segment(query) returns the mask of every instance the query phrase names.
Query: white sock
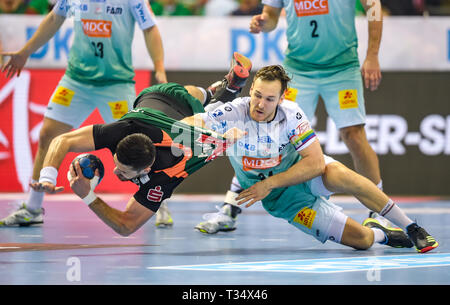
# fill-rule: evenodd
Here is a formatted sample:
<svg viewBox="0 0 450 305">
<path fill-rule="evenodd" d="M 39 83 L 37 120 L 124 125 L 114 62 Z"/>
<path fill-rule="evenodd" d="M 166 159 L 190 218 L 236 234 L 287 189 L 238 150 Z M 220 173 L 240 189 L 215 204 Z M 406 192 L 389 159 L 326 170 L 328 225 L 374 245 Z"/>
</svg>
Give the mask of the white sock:
<svg viewBox="0 0 450 305">
<path fill-rule="evenodd" d="M 398 226 L 406 232 L 406 227 L 412 223 L 414 222 L 391 200 L 389 200 L 385 207 L 379 212 L 380 216 L 384 217 L 390 221 L 397 226 Z"/>
<path fill-rule="evenodd" d="M 380 229 L 376 228 L 371 228 L 371 229 L 374 233 L 374 243 L 380 243 L 382 244 L 386 242 L 386 236 L 384 232 Z"/>
<path fill-rule="evenodd" d="M 201 101 L 202 105 L 204 105 L 206 101 L 207 97 L 207 93 L 205 89 L 201 87 L 197 87 L 197 89 L 198 89 L 202 92 L 203 96 L 203 100 Z"/>
<path fill-rule="evenodd" d="M 381 190 L 383 190 L 383 183 L 381 179 L 380 181 L 376 186 Z"/>
<path fill-rule="evenodd" d="M 240 193 L 243 189 L 240 184 L 239 181 L 238 181 L 236 176 L 234 176 L 231 183 L 230 187 L 230 191 L 237 193 Z"/>
<path fill-rule="evenodd" d="M 26 205 L 27 210 L 29 210 L 33 212 L 39 210 L 42 206 L 44 195 L 46 193 L 42 192 L 38 192 L 32 189 L 31 189 L 29 193 L 29 196 Z M 33 180 L 32 182 L 37 182 Z"/>
</svg>

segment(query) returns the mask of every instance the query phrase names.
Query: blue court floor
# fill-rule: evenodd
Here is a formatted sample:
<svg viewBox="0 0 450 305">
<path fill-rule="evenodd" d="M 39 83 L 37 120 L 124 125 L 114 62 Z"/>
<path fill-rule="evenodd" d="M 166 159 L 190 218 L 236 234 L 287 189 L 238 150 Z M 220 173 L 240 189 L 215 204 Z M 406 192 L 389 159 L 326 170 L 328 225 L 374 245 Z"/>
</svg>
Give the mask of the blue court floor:
<svg viewBox="0 0 450 305">
<path fill-rule="evenodd" d="M 396 249 L 378 244 L 366 251 L 359 251 L 331 242 L 322 244 L 286 223 L 267 214 L 259 204 L 244 210 L 238 219 L 238 229 L 231 232 L 223 232 L 213 235 L 205 235 L 193 229 L 205 213 L 215 211 L 215 205 L 221 205 L 221 196 L 176 196 L 168 203 L 174 220 L 174 227 L 164 229 L 156 228 L 152 219 L 133 235 L 125 238 L 118 235 L 98 219 L 75 195 L 47 195 L 44 206 L 46 211 L 44 224 L 40 226 L 13 228 L 0 228 L 0 284 L 7 285 L 26 284 L 42 285 L 53 284 L 63 285 L 120 284 L 169 285 L 335 285 L 384 285 L 425 284 L 450 285 L 450 201 L 432 197 L 414 198 L 393 198 L 406 213 L 429 231 L 439 241 L 439 248 L 425 254 L 419 254 L 413 249 Z M 367 209 L 349 197 L 333 197 L 332 201 L 343 207 L 345 213 L 361 223 L 367 215 Z M 10 203 L 21 198 L 22 194 L 1 194 L 0 199 L 0 216 L 4 217 L 14 208 Z M 129 196 L 105 194 L 99 196 L 118 209 L 124 209 Z"/>
</svg>

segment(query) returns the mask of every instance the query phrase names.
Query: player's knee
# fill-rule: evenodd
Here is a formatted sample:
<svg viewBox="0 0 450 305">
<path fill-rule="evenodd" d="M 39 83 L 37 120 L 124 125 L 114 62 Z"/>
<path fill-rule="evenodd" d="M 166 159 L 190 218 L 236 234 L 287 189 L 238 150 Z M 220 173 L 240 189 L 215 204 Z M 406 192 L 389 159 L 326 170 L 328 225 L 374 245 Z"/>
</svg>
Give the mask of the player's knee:
<svg viewBox="0 0 450 305">
<path fill-rule="evenodd" d="M 40 132 L 39 139 L 39 147 L 43 148 L 47 148 L 50 144 L 52 140 L 58 136 L 58 134 L 56 134 L 52 131 L 50 127 L 46 127 L 44 125 Z"/>
<path fill-rule="evenodd" d="M 371 229 L 363 226 L 360 224 L 349 218 L 345 227 L 341 241 L 342 244 L 346 245 L 358 250 L 365 250 L 370 248 L 373 244 L 374 238 L 373 233 Z"/>
<path fill-rule="evenodd" d="M 339 177 L 343 176 L 347 173 L 348 169 L 346 166 L 339 162 L 332 162 L 325 165 L 325 175 L 335 175 Z"/>
<path fill-rule="evenodd" d="M 333 162 L 325 165 L 325 172 L 323 176 L 323 181 L 325 185 L 330 191 L 337 192 L 343 192 L 342 187 L 345 187 L 354 182 L 353 177 L 354 179 L 354 172 L 352 171 L 343 164 L 339 162 Z"/>
<path fill-rule="evenodd" d="M 51 124 L 44 124 L 40 131 L 39 138 L 39 146 L 42 147 L 48 147 L 53 139 L 62 134 L 64 133 L 58 129 L 54 128 Z"/>
<path fill-rule="evenodd" d="M 340 129 L 340 135 L 344 142 L 347 143 L 359 143 L 364 141 L 365 140 L 365 136 L 364 125 L 357 125 L 355 126 L 351 126 Z"/>
<path fill-rule="evenodd" d="M 369 230 L 364 230 L 367 228 L 363 228 L 365 229 L 359 231 L 358 235 L 356 238 L 357 242 L 355 243 L 354 248 L 358 250 L 366 250 L 370 248 L 373 244 L 373 235 L 369 228 Z"/>
</svg>

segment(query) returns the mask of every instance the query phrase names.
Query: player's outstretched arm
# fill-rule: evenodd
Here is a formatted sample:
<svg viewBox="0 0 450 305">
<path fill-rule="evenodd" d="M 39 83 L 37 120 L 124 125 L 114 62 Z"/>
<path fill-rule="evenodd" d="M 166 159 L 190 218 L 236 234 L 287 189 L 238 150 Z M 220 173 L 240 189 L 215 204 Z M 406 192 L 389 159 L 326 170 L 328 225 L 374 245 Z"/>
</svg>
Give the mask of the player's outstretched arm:
<svg viewBox="0 0 450 305">
<path fill-rule="evenodd" d="M 129 201 L 125 210 L 121 211 L 111 207 L 93 192 L 97 183 L 93 184 L 91 179 L 86 178 L 82 173 L 82 171 L 78 161 L 73 165 L 71 165 L 69 170 L 71 178 L 70 181 L 70 186 L 76 195 L 80 197 L 88 206 L 103 222 L 114 230 L 114 231 L 122 236 L 129 236 L 137 230 L 153 216 L 154 212 L 145 207 L 139 203 L 132 197 Z M 99 173 L 97 168 L 95 175 L 99 178 Z"/>
<path fill-rule="evenodd" d="M 93 126 L 91 125 L 61 135 L 53 139 L 50 145 L 44 160 L 42 169 L 40 173 L 40 177 L 39 182 L 31 183 L 30 185 L 34 190 L 51 194 L 58 193 L 64 190 L 64 188 L 56 186 L 56 179 L 58 174 L 58 170 L 64 158 L 68 152 L 85 152 L 95 150 L 95 146 L 93 136 Z"/>
<path fill-rule="evenodd" d="M 156 25 L 148 29 L 144 30 L 144 38 L 148 52 L 153 62 L 155 73 L 155 78 L 158 83 L 167 83 L 167 78 L 164 63 L 164 52 L 162 40 L 158 27 Z"/>
<path fill-rule="evenodd" d="M 373 91 L 377 89 L 380 83 L 382 78 L 378 55 L 380 47 L 382 34 L 383 22 L 382 6 L 380 0 L 362 0 L 361 3 L 365 9 L 368 21 L 368 32 L 369 34 L 367 54 L 365 60 L 362 65 L 361 71 L 365 87 Z"/>
<path fill-rule="evenodd" d="M 281 8 L 272 7 L 267 5 L 265 5 L 262 13 L 258 15 L 254 15 L 251 20 L 249 27 L 249 32 L 256 34 L 262 32 L 269 32 L 273 30 L 277 27 L 278 22 L 281 12 Z"/>
<path fill-rule="evenodd" d="M 281 173 L 274 175 L 263 180 L 240 192 L 236 199 L 239 205 L 246 203 L 245 207 L 248 207 L 268 196 L 273 189 L 283 187 L 299 184 L 323 174 L 325 170 L 325 165 L 324 158 L 319 141 L 316 140 L 309 146 L 299 152 L 302 157 L 302 159 L 287 170 Z"/>
<path fill-rule="evenodd" d="M 104 202 L 101 198 L 98 197 L 88 206 L 102 221 L 116 232 L 122 236 L 128 236 L 135 232 L 151 218 L 155 213 L 139 203 L 132 197 L 130 199 L 124 212 L 113 208 Z"/>
<path fill-rule="evenodd" d="M 50 40 L 65 21 L 65 18 L 56 14 L 52 10 L 44 19 L 41 23 L 36 31 L 30 39 L 25 45 L 22 49 L 16 52 L 5 52 L 1 53 L 1 55 L 10 57 L 6 62 L 2 68 L 2 72 L 6 72 L 8 77 L 13 77 L 16 73 L 18 77 L 29 56 Z"/>
</svg>

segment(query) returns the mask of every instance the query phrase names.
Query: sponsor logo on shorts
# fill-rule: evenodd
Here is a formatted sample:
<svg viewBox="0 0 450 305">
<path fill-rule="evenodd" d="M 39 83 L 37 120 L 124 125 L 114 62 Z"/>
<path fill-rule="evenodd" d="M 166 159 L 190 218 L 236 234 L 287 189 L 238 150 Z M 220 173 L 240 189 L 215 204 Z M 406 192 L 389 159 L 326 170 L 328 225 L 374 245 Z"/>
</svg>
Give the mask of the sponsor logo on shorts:
<svg viewBox="0 0 450 305">
<path fill-rule="evenodd" d="M 154 189 L 150 189 L 147 195 L 147 199 L 150 201 L 156 202 L 160 202 L 164 194 L 165 193 L 161 191 L 161 186 L 157 185 Z"/>
<path fill-rule="evenodd" d="M 294 0 L 294 6 L 296 13 L 298 17 L 309 16 L 318 15 L 329 14 L 328 0 Z"/>
<path fill-rule="evenodd" d="M 313 223 L 316 215 L 316 211 L 313 210 L 313 209 L 305 207 L 296 214 L 298 215 L 295 216 L 293 221 L 300 224 L 305 226 L 310 229 L 311 229 Z"/>
<path fill-rule="evenodd" d="M 112 21 L 100 20 L 82 19 L 83 30 L 84 34 L 90 37 L 104 37 L 106 38 L 111 37 L 112 29 Z"/>
<path fill-rule="evenodd" d="M 294 102 L 296 101 L 297 93 L 298 93 L 298 89 L 294 88 L 287 88 L 285 91 L 285 100 L 291 101 Z"/>
<path fill-rule="evenodd" d="M 245 156 L 242 157 L 243 170 L 245 171 L 254 170 L 254 169 L 258 170 L 262 170 L 272 168 L 280 164 L 282 156 L 280 154 L 279 156 L 271 158 L 257 158 Z"/>
<path fill-rule="evenodd" d="M 128 105 L 127 101 L 116 101 L 114 102 L 108 102 L 109 107 L 110 107 L 113 119 L 119 119 L 128 112 Z"/>
<path fill-rule="evenodd" d="M 342 90 L 338 92 L 339 104 L 341 109 L 347 109 L 356 108 L 358 107 L 357 90 L 355 89 L 352 89 L 348 90 Z"/>
<path fill-rule="evenodd" d="M 52 98 L 52 102 L 64 106 L 70 106 L 72 99 L 75 93 L 74 91 L 64 87 L 60 86 L 59 86 L 56 91 Z"/>
</svg>

